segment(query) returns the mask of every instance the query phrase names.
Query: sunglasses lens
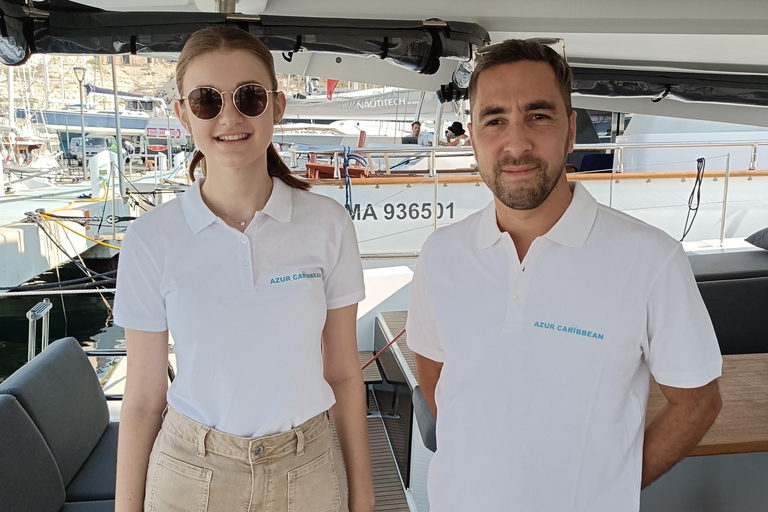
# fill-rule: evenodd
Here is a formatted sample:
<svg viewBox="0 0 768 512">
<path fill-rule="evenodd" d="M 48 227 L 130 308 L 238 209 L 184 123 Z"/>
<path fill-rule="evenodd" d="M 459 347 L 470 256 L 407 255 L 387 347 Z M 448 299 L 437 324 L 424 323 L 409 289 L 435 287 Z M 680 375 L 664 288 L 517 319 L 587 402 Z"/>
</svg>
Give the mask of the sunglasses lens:
<svg viewBox="0 0 768 512">
<path fill-rule="evenodd" d="M 237 108 L 242 114 L 248 117 L 256 117 L 264 113 L 266 109 L 268 100 L 268 93 L 261 85 L 253 84 L 247 84 L 238 88 L 235 92 L 234 97 L 234 101 Z"/>
<path fill-rule="evenodd" d="M 193 90 L 188 94 L 188 105 L 192 113 L 197 117 L 204 120 L 209 120 L 214 118 L 220 113 L 223 104 L 222 97 L 217 90 L 207 87 L 201 87 Z"/>
</svg>

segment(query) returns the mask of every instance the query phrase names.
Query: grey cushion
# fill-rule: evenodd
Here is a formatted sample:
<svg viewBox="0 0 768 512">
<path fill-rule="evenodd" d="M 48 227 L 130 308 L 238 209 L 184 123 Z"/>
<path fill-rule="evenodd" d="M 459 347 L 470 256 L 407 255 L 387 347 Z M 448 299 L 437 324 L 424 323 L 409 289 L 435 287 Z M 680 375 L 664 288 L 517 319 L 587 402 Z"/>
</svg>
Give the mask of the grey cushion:
<svg viewBox="0 0 768 512">
<path fill-rule="evenodd" d="M 13 396 L 0 394 L 0 508 L 5 512 L 26 512 L 30 511 L 47 512 L 56 512 L 64 502 L 65 494 L 60 474 L 53 457 L 42 436 L 30 418 Z"/>
<path fill-rule="evenodd" d="M 45 440 L 59 468 L 64 486 L 69 484 L 97 444 L 109 421 L 109 414 L 104 394 L 94 370 L 79 344 L 74 338 L 66 338 L 54 342 L 44 351 L 0 384 L 0 394 L 11 394 L 16 398 L 35 424 Z"/>
<path fill-rule="evenodd" d="M 768 277 L 699 282 L 698 287 L 708 311 L 723 355 L 759 353 L 768 353 L 768 338 L 764 319 L 768 308 Z"/>
<path fill-rule="evenodd" d="M 108 426 L 100 440 L 80 470 L 66 489 L 66 501 L 71 502 L 115 499 L 116 464 L 118 433 L 118 422 L 111 422 Z"/>
<path fill-rule="evenodd" d="M 72 503 L 65 503 L 59 512 L 114 512 L 115 508 L 115 504 L 114 500 L 106 500 L 104 501 L 78 502 Z"/>
<path fill-rule="evenodd" d="M 689 254 L 688 258 L 697 282 L 760 277 L 768 276 L 768 252 L 756 249 L 743 251 L 705 254 Z"/>
<path fill-rule="evenodd" d="M 746 241 L 760 248 L 768 250 L 768 227 L 767 227 L 749 236 Z"/>
</svg>

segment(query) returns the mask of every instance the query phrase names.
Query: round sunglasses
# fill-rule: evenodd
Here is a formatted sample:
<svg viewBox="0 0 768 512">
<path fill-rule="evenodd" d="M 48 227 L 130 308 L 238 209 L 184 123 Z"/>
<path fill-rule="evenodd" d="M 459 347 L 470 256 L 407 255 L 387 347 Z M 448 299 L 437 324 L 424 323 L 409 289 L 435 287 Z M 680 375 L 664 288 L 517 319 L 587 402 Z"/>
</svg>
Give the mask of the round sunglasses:
<svg viewBox="0 0 768 512">
<path fill-rule="evenodd" d="M 221 114 L 224 104 L 223 96 L 231 93 L 228 91 L 222 92 L 212 87 L 196 87 L 190 91 L 187 96 L 181 96 L 181 101 L 187 100 L 190 111 L 198 118 L 204 120 L 213 120 Z M 245 117 L 254 118 L 263 114 L 267 108 L 270 94 L 278 91 L 274 90 L 267 90 L 260 84 L 253 83 L 251 84 L 243 84 L 231 92 L 235 108 Z"/>
</svg>

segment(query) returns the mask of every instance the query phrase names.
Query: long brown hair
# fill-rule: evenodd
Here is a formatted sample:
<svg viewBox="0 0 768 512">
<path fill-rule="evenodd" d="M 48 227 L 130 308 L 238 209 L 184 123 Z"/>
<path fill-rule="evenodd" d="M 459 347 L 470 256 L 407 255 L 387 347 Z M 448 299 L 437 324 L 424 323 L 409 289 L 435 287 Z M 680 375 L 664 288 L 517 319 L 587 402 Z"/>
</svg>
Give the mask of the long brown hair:
<svg viewBox="0 0 768 512">
<path fill-rule="evenodd" d="M 211 27 L 197 31 L 187 40 L 177 62 L 176 71 L 176 81 L 178 92 L 182 94 L 182 85 L 185 74 L 190 64 L 199 56 L 214 51 L 228 51 L 243 50 L 252 54 L 265 65 L 271 79 L 271 88 L 277 91 L 277 81 L 272 54 L 260 40 L 248 32 L 235 27 Z M 267 167 L 269 175 L 280 179 L 291 187 L 303 190 L 308 190 L 310 186 L 308 182 L 301 180 L 293 175 L 272 144 L 267 149 Z M 200 164 L 204 177 L 207 172 L 204 153 L 197 149 L 190 163 L 189 170 L 190 181 L 195 181 L 194 173 L 196 168 Z"/>
</svg>

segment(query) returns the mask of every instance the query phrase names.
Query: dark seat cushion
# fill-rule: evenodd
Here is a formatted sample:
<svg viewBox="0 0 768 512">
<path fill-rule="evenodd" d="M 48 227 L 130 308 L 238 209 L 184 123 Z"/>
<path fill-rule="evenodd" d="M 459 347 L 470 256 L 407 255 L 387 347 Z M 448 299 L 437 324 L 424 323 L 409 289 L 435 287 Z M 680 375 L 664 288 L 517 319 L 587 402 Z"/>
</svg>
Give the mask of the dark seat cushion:
<svg viewBox="0 0 768 512">
<path fill-rule="evenodd" d="M 723 355 L 758 353 L 768 353 L 768 335 L 765 318 L 768 308 L 768 276 L 757 278 L 735 279 L 699 282 L 698 286 L 712 321 Z"/>
<path fill-rule="evenodd" d="M 768 277 L 768 252 L 761 250 L 749 250 L 745 251 L 705 254 L 689 254 L 688 258 L 697 282 L 760 277 Z"/>
<path fill-rule="evenodd" d="M 106 500 L 104 501 L 78 502 L 72 503 L 65 503 L 59 512 L 114 512 L 115 508 L 115 504 L 114 500 Z"/>
<path fill-rule="evenodd" d="M 32 420 L 13 396 L 0 394 L 0 509 L 6 512 L 26 512 L 30 511 L 53 512 L 59 509 L 64 502 L 65 494 L 60 474 L 52 454 Z"/>
<path fill-rule="evenodd" d="M 746 241 L 758 247 L 763 249 L 768 250 L 768 227 L 758 231 L 746 238 Z"/>
<path fill-rule="evenodd" d="M 115 499 L 116 464 L 118 433 L 118 422 L 110 422 L 100 440 L 80 470 L 66 488 L 66 501 L 73 502 Z"/>
<path fill-rule="evenodd" d="M 91 453 L 101 437 L 109 422 L 109 414 L 104 394 L 94 370 L 79 344 L 74 338 L 65 338 L 54 342 L 44 351 L 0 384 L 0 394 L 11 394 L 16 398 L 42 435 L 55 460 L 65 487 L 69 484 Z"/>
</svg>

